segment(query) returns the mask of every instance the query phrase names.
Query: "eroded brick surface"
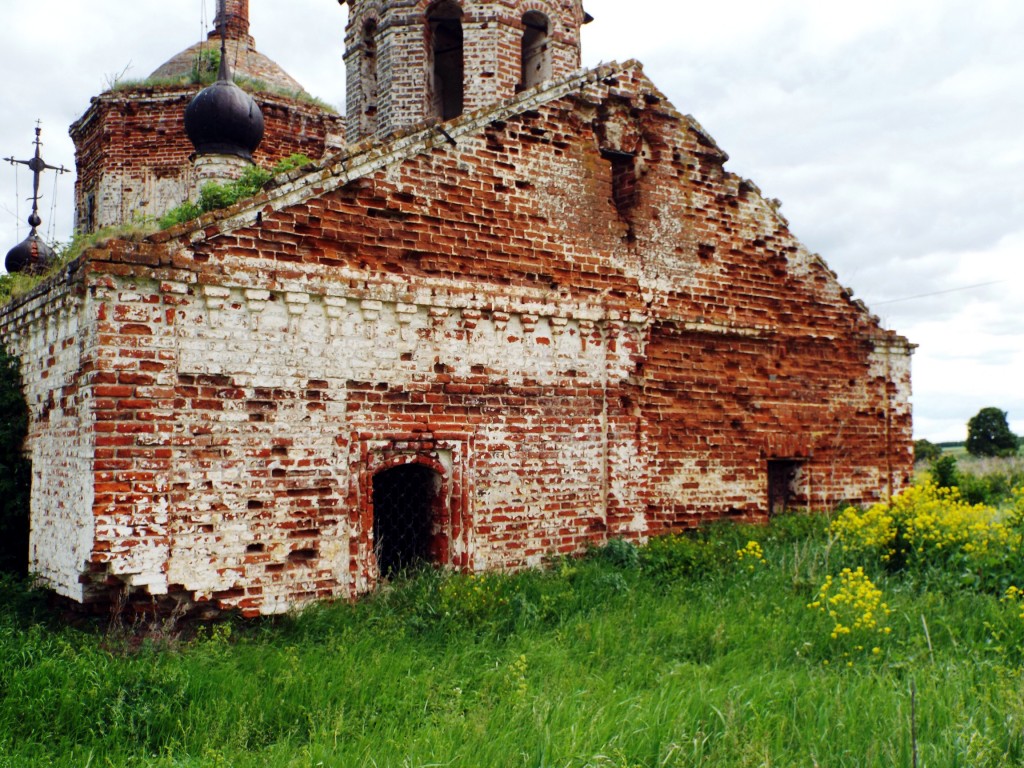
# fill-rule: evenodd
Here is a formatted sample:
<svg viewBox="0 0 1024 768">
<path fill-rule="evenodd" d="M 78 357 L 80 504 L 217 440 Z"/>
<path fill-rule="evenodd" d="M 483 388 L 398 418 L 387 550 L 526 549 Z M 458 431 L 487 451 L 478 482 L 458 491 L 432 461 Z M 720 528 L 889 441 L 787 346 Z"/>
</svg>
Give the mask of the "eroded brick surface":
<svg viewBox="0 0 1024 768">
<path fill-rule="evenodd" d="M 196 179 L 192 159 L 195 150 L 184 132 L 184 111 L 193 97 L 199 92 L 200 86 L 143 86 L 108 92 L 94 98 L 87 112 L 70 128 L 76 149 L 75 230 L 85 233 L 121 223 L 158 217 L 195 196 Z M 258 164 L 268 168 L 294 153 L 316 158 L 344 145 L 344 120 L 312 103 L 280 95 L 258 93 L 253 95 L 264 115 L 265 137 L 252 159 Z"/>
<path fill-rule="evenodd" d="M 424 14 L 435 4 L 425 0 L 348 0 L 350 7 L 346 32 L 347 116 L 351 141 L 374 135 L 384 137 L 437 116 L 437 90 L 431 71 L 433 62 L 430 37 L 423 24 Z M 464 106 L 467 113 L 512 98 L 523 85 L 522 62 L 523 15 L 532 12 L 543 14 L 550 28 L 546 46 L 549 59 L 545 79 L 562 79 L 580 67 L 580 28 L 585 18 L 581 0 L 465 0 L 462 5 L 461 23 L 464 43 Z"/>
<path fill-rule="evenodd" d="M 372 484 L 375 473 L 411 461 L 429 466 L 441 477 L 431 554 L 436 561 L 467 570 L 520 567 L 615 536 L 640 539 L 717 518 L 765 519 L 772 467 L 786 469 L 790 507 L 824 509 L 843 501 L 870 502 L 903 487 L 911 473 L 910 346 L 850 297 L 819 257 L 807 252 L 754 185 L 723 171 L 724 154 L 693 120 L 676 112 L 633 62 L 564 78 L 492 109 L 378 144 L 361 144 L 242 205 L 138 244 L 116 242 L 86 254 L 70 274 L 0 316 L 4 334 L 31 364 L 27 377 L 33 424 L 30 442 L 37 472 L 62 473 L 63 491 L 34 489 L 33 525 L 53 528 L 52 541 L 87 529 L 89 546 L 58 556 L 34 539 L 35 563 L 64 594 L 116 582 L 253 614 L 278 612 L 314 599 L 358 594 L 375 584 Z M 74 467 L 49 460 L 65 447 L 76 452 Z"/>
<path fill-rule="evenodd" d="M 92 402 L 95 375 L 91 363 L 96 344 L 96 332 L 86 316 L 86 302 L 81 283 L 57 280 L 30 296 L 5 306 L 0 314 L 0 337 L 8 348 L 20 356 L 25 395 L 32 414 L 26 448 L 33 465 L 30 558 L 32 570 L 59 593 L 81 602 L 84 589 L 79 579 L 92 554 L 94 525 L 92 500 L 98 472 L 111 470 L 96 459 L 97 434 L 93 431 Z"/>
</svg>

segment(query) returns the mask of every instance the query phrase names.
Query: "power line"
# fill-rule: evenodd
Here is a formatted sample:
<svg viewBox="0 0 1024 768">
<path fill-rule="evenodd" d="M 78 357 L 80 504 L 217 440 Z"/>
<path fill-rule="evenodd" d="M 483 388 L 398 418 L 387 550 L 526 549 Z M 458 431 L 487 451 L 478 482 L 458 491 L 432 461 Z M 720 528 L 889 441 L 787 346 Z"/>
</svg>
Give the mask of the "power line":
<svg viewBox="0 0 1024 768">
<path fill-rule="evenodd" d="M 899 298 L 890 300 L 874 302 L 868 302 L 870 306 L 874 307 L 942 295 L 970 290 L 999 284 L 1004 282 L 1000 280 L 956 288 L 922 294 Z"/>
</svg>

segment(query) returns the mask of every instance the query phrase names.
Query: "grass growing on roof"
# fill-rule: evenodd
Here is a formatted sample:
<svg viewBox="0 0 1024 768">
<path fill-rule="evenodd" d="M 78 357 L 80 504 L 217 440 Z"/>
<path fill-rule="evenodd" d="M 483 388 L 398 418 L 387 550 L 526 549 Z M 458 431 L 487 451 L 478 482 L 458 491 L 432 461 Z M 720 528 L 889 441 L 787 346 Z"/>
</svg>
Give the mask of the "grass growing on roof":
<svg viewBox="0 0 1024 768">
<path fill-rule="evenodd" d="M 225 184 L 210 183 L 204 186 L 197 202 L 188 201 L 169 211 L 157 221 L 147 218 L 133 220 L 125 224 L 103 228 L 88 235 L 76 235 L 67 243 L 59 244 L 55 250 L 57 257 L 49 269 L 40 275 L 12 274 L 0 274 L 0 307 L 20 296 L 28 293 L 41 283 L 55 275 L 87 249 L 114 239 L 140 240 L 160 229 L 165 229 L 180 223 L 192 220 L 209 211 L 224 208 L 255 195 L 275 176 L 309 164 L 313 161 L 304 154 L 294 154 L 278 162 L 271 170 L 252 165 L 244 171 L 239 180 Z"/>
<path fill-rule="evenodd" d="M 278 175 L 309 164 L 313 161 L 304 154 L 293 154 L 277 163 L 271 170 L 254 165 L 247 167 L 238 180 L 223 184 L 212 182 L 203 186 L 197 201 L 187 201 L 164 214 L 158 221 L 159 227 L 165 229 L 197 218 L 204 213 L 229 207 L 234 204 L 258 194 L 271 179 Z"/>
<path fill-rule="evenodd" d="M 59 244 L 55 247 L 56 258 L 49 268 L 41 274 L 0 274 L 0 307 L 14 299 L 30 292 L 40 284 L 57 274 L 84 251 L 115 239 L 138 241 L 158 230 L 156 224 L 150 219 L 137 219 L 122 225 L 106 227 L 87 235 L 77 234 L 68 242 Z"/>
<path fill-rule="evenodd" d="M 196 85 L 205 87 L 214 83 L 218 79 L 221 55 L 220 50 L 214 47 L 210 47 L 201 50 L 194 56 L 190 72 L 174 77 L 125 78 L 122 73 L 107 76 L 106 86 L 109 91 L 120 92 L 149 88 L 190 86 Z M 272 85 L 262 80 L 248 77 L 236 72 L 231 76 L 234 82 L 249 93 L 275 95 L 312 105 L 330 114 L 337 114 L 337 109 L 327 102 L 312 95 L 301 89 L 290 89 Z"/>
</svg>

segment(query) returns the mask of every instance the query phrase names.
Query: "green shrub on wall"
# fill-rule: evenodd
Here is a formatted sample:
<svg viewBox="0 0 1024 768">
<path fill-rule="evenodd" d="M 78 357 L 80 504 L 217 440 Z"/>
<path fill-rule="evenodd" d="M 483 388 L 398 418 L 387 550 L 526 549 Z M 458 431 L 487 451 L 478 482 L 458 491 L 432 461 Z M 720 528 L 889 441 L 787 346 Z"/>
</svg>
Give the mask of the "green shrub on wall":
<svg viewBox="0 0 1024 768">
<path fill-rule="evenodd" d="M 28 573 L 29 502 L 31 479 L 31 465 L 22 452 L 28 425 L 28 408 L 22 392 L 19 361 L 0 344 L 0 571 L 22 574 Z"/>
<path fill-rule="evenodd" d="M 254 165 L 245 169 L 239 179 L 223 184 L 212 182 L 206 184 L 201 188 L 198 201 L 187 201 L 164 214 L 158 221 L 159 227 L 165 229 L 196 218 L 208 212 L 229 207 L 242 200 L 250 198 L 258 194 L 269 181 L 278 175 L 308 165 L 313 162 L 307 155 L 296 153 L 280 161 L 270 170 Z"/>
</svg>

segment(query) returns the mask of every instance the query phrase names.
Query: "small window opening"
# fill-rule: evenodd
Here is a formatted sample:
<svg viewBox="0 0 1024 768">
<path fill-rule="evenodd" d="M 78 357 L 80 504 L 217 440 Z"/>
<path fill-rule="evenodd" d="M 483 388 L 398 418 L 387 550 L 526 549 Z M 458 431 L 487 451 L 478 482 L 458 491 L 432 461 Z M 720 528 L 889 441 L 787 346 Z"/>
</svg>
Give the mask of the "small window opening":
<svg viewBox="0 0 1024 768">
<path fill-rule="evenodd" d="M 432 469 L 420 464 L 407 464 L 381 472 L 373 477 L 373 526 L 374 548 L 380 576 L 386 578 L 424 563 L 437 562 L 442 558 L 443 535 L 438 529 L 440 493 L 442 484 L 440 474 Z"/>
<path fill-rule="evenodd" d="M 602 156 L 611 163 L 612 200 L 620 216 L 628 222 L 631 218 L 632 211 L 636 204 L 638 196 L 638 191 L 635 154 L 616 150 L 602 149 Z"/>
<path fill-rule="evenodd" d="M 464 106 L 464 46 L 461 8 L 451 0 L 444 0 L 433 7 L 428 15 L 431 47 L 433 86 L 433 113 L 445 120 L 461 116 Z"/>
<path fill-rule="evenodd" d="M 94 194 L 89 194 L 87 198 L 87 210 L 86 233 L 92 233 L 96 228 L 96 199 Z"/>
<path fill-rule="evenodd" d="M 551 78 L 551 59 L 549 41 L 549 22 L 546 16 L 536 10 L 525 13 L 522 19 L 524 30 L 522 41 L 522 71 L 520 85 L 521 89 L 528 89 Z"/>
<path fill-rule="evenodd" d="M 364 115 L 373 118 L 377 111 L 378 87 L 378 72 L 377 39 L 378 26 L 376 20 L 370 19 L 364 25 L 362 35 L 363 50 L 361 80 L 363 91 L 363 109 Z M 370 124 L 371 130 L 375 121 L 371 119 Z"/>
<path fill-rule="evenodd" d="M 794 503 L 798 500 L 802 462 L 798 460 L 786 459 L 768 460 L 768 512 L 771 517 L 782 514 L 793 507 Z"/>
</svg>

